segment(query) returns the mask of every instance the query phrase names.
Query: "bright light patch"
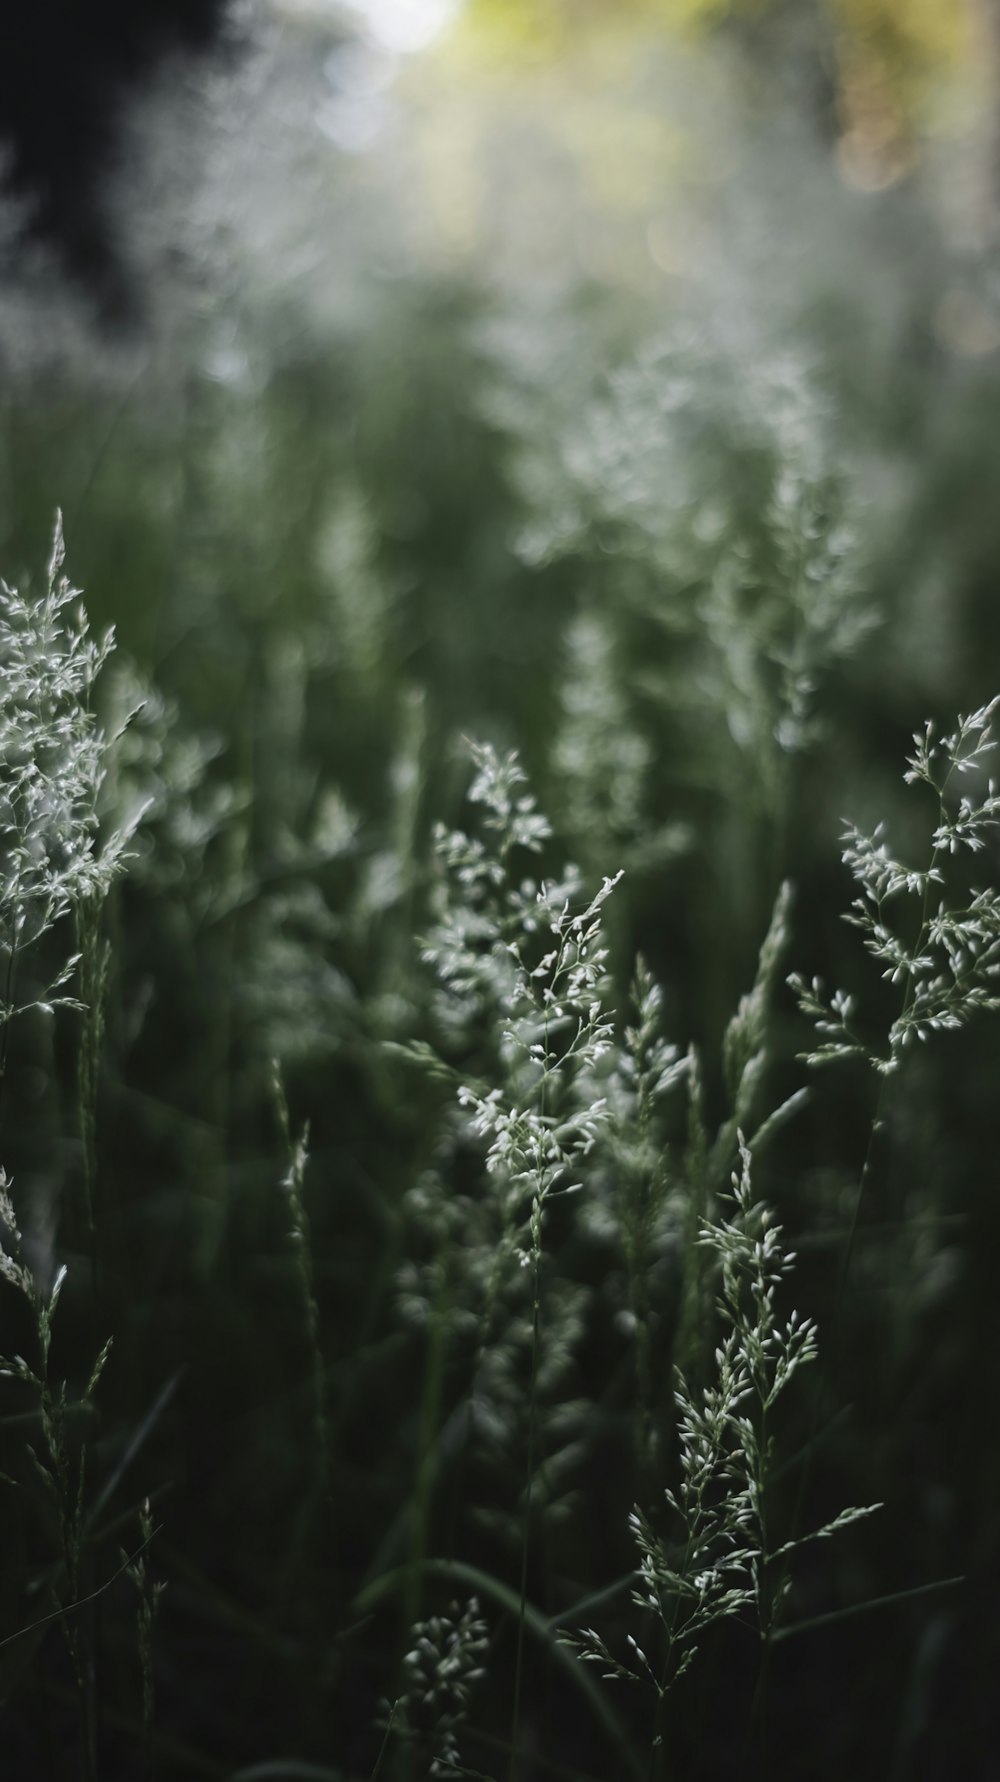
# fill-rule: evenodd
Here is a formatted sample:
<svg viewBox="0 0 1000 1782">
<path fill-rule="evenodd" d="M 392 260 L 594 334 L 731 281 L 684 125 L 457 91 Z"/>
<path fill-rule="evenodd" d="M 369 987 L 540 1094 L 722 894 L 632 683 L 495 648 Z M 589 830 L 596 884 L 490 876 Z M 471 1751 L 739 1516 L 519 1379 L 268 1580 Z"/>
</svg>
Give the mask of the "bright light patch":
<svg viewBox="0 0 1000 1782">
<path fill-rule="evenodd" d="M 455 17 L 459 9 L 460 0 L 349 0 L 348 12 L 356 15 L 369 36 L 382 47 L 394 54 L 410 54 L 425 49 Z"/>
</svg>

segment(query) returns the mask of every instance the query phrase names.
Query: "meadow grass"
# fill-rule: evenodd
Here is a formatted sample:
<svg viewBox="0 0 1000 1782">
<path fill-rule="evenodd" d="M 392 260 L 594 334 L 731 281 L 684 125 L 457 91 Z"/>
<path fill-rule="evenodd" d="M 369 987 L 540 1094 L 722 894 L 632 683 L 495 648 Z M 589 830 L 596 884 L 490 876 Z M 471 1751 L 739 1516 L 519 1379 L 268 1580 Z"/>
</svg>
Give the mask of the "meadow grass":
<svg viewBox="0 0 1000 1782">
<path fill-rule="evenodd" d="M 822 452 L 787 463 L 809 391 L 778 379 L 749 402 L 756 531 L 740 498 L 710 533 L 660 532 L 647 563 L 628 504 L 603 516 L 635 572 L 619 609 L 588 586 L 553 657 L 536 795 L 522 755 L 504 740 L 449 740 L 420 688 L 393 682 L 398 722 L 375 795 L 331 781 L 324 701 L 336 679 L 293 626 L 254 632 L 247 659 L 261 706 L 216 738 L 90 629 L 78 594 L 63 577 L 61 531 L 38 598 L 3 588 L 0 627 L 0 851 L 3 1432 L 8 1562 L 0 1592 L 0 1693 L 12 1776 L 282 1778 L 719 1778 L 742 1774 L 917 1774 L 921 1682 L 950 1641 L 961 1652 L 962 1476 L 943 1473 L 923 1368 L 963 1267 L 943 1133 L 959 1090 L 941 1042 L 986 1047 L 1000 961 L 1000 896 L 974 874 L 994 856 L 999 799 L 988 775 L 997 702 L 916 733 L 892 827 L 848 829 L 840 865 L 857 892 L 842 940 L 797 828 L 821 730 L 823 686 L 873 629 L 853 568 L 845 491 Z M 389 600 L 354 641 L 357 700 L 385 696 Z M 831 1677 L 849 1710 L 829 1736 L 815 1718 Z M 646 364 L 612 398 L 632 414 L 655 372 Z M 584 452 L 573 476 L 612 499 Z M 910 1438 L 933 1452 L 915 1469 Z"/>
</svg>

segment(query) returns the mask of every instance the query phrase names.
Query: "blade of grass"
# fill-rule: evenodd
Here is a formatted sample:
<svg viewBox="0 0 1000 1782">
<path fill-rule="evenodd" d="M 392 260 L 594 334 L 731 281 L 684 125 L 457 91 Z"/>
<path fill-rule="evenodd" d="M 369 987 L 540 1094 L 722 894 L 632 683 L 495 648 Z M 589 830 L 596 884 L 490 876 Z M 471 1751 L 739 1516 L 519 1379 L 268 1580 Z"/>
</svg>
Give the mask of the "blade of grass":
<svg viewBox="0 0 1000 1782">
<path fill-rule="evenodd" d="M 799 1634 L 827 1626 L 905 1601 L 916 1599 L 943 1590 L 957 1587 L 966 1581 L 963 1575 L 939 1580 L 871 1599 L 776 1629 L 772 1636 L 772 1642 L 776 1644 Z"/>
</svg>

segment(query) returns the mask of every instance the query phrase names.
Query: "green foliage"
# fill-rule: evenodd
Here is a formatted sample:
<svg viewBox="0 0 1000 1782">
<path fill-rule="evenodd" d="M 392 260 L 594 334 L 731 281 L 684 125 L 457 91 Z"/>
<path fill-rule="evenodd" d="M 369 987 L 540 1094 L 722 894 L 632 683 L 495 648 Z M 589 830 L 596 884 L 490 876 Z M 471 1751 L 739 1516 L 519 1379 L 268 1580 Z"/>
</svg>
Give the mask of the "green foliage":
<svg viewBox="0 0 1000 1782">
<path fill-rule="evenodd" d="M 717 1307 L 723 1333 L 714 1355 L 715 1382 L 693 1393 L 679 1370 L 674 1394 L 678 1413 L 679 1485 L 664 1494 L 679 1528 L 669 1540 L 657 1533 L 638 1506 L 629 1517 L 640 1557 L 634 1604 L 654 1616 L 665 1636 L 663 1666 L 655 1671 L 644 1649 L 628 1636 L 639 1670 L 612 1660 L 604 1642 L 590 1629 L 577 1644 L 583 1659 L 611 1666 L 610 1676 L 650 1681 L 661 1700 L 692 1662 L 700 1635 L 721 1617 L 750 1617 L 766 1640 L 792 1581 L 778 1563 L 810 1540 L 825 1539 L 871 1512 L 871 1508 L 843 1510 L 819 1529 L 771 1547 L 765 1506 L 776 1453 L 768 1415 L 801 1366 L 817 1360 L 816 1326 L 793 1311 L 782 1325 L 777 1315 L 774 1295 L 796 1260 L 785 1248 L 769 1207 L 753 1201 L 750 1152 L 740 1137 L 741 1168 L 732 1175 L 731 1216 L 701 1229 L 697 1242 L 720 1263 L 722 1285 Z"/>
<path fill-rule="evenodd" d="M 0 934 L 6 986 L 1 1012 L 5 1048 L 8 1023 L 35 1007 L 47 1012 L 70 999 L 61 994 L 78 961 L 72 956 L 23 1004 L 15 1000 L 18 963 L 63 917 L 103 900 L 121 867 L 129 837 L 128 828 L 120 828 L 98 845 L 99 797 L 105 770 L 105 742 L 90 708 L 92 688 L 114 642 L 110 633 L 100 645 L 90 637 L 79 594 L 60 573 L 64 552 L 60 518 L 57 522 L 44 596 L 35 603 L 1 583 L 0 648 L 0 758 L 3 786 L 0 802 Z"/>
<path fill-rule="evenodd" d="M 852 825 L 845 837 L 844 861 L 861 890 L 847 919 L 863 933 L 866 949 L 882 966 L 882 978 L 902 988 L 902 1008 L 889 1028 L 885 1053 L 870 1050 L 856 1035 L 854 998 L 837 990 L 827 1004 L 817 979 L 809 987 L 798 975 L 791 980 L 804 1012 L 815 1021 L 825 1040 L 806 1060 L 813 1064 L 860 1055 L 883 1077 L 899 1069 L 905 1048 L 915 1040 L 925 1042 L 937 1031 L 958 1029 L 980 1011 L 1000 1007 L 995 984 L 1000 967 L 1000 896 L 993 890 L 965 887 L 952 868 L 953 858 L 964 850 L 974 854 L 984 851 L 1000 818 L 1000 802 L 991 779 L 973 795 L 957 791 L 960 775 L 980 776 L 985 758 L 996 746 L 991 723 L 999 701 L 995 700 L 959 720 L 954 732 L 937 739 L 932 721 L 914 735 L 915 750 L 903 780 L 928 788 L 933 797 L 927 866 L 913 868 L 892 856 L 880 826 L 868 836 Z M 892 907 L 907 898 L 902 917 Z"/>
<path fill-rule="evenodd" d="M 478 1601 L 472 1596 L 462 1609 L 452 1603 L 449 1612 L 417 1623 L 412 1630 L 413 1645 L 403 1658 L 405 1687 L 391 1709 L 391 1732 L 421 1753 L 421 1766 L 429 1778 L 453 1778 L 467 1773 L 461 1764 L 457 1738 L 474 1685 L 486 1675 L 482 1662 L 489 1646 L 486 1624 L 480 1617 Z"/>
<path fill-rule="evenodd" d="M 93 1660 L 86 1625 L 81 1632 L 79 1617 L 84 1595 L 83 1585 L 93 1529 L 85 1495 L 87 1448 L 70 1432 L 71 1415 L 88 1412 L 110 1354 L 112 1339 L 108 1338 L 94 1362 L 78 1401 L 70 1404 L 65 1380 L 56 1385 L 49 1375 L 53 1320 L 66 1277 L 66 1267 L 60 1268 L 48 1292 L 42 1292 L 22 1258 L 19 1232 L 5 1173 L 0 1170 L 0 1222 L 7 1229 L 6 1248 L 0 1250 L 0 1275 L 25 1301 L 33 1328 L 36 1356 L 34 1365 L 20 1354 L 0 1358 L 0 1374 L 26 1387 L 34 1402 L 41 1433 L 39 1448 L 26 1443 L 25 1451 L 39 1499 L 37 1507 L 50 1542 L 50 1558 L 43 1571 L 48 1613 L 18 1633 L 30 1641 L 51 1619 L 60 1623 L 64 1635 L 79 1705 L 80 1769 L 85 1777 L 95 1774 L 96 1725 L 90 1676 Z M 4 1485 L 14 1492 L 26 1487 L 26 1482 L 4 1475 Z"/>
<path fill-rule="evenodd" d="M 0 1597 L 0 1677 L 14 1775 L 312 1776 L 414 1782 L 428 1774 L 727 1777 L 740 1773 L 905 1775 L 927 1689 L 954 1769 L 971 1753 L 975 1663 L 946 1713 L 944 1686 L 978 1644 L 955 1579 L 992 1551 L 982 1508 L 996 1445 L 963 1395 L 973 1354 L 991 1368 L 978 1311 L 996 1229 L 989 1179 L 997 945 L 995 791 L 985 775 L 996 703 L 917 734 L 902 797 L 890 774 L 933 651 L 865 592 L 874 534 L 847 421 L 807 351 L 721 351 L 705 329 L 624 341 L 613 368 L 593 371 L 583 308 L 487 328 L 480 300 L 452 291 L 442 319 L 426 295 L 389 298 L 366 319 L 368 368 L 395 342 L 376 405 L 353 361 L 303 340 L 250 389 L 191 380 L 155 435 L 126 407 L 82 526 L 95 572 L 100 537 L 146 540 L 149 608 L 129 611 L 112 580 L 92 593 L 120 614 L 138 661 L 94 643 L 56 560 L 38 601 L 6 593 L 0 651 L 5 1084 L 2 1125 L 24 1238 L 4 1187 L 2 1437 L 10 1533 Z M 850 1070 L 807 1087 L 787 964 L 805 958 L 844 992 L 793 979 L 805 1014 L 826 1024 L 808 1057 L 867 1059 L 880 1098 L 873 1109 Z M 843 856 L 858 895 L 844 929 L 833 837 L 843 807 L 861 812 Z M 559 1641 L 568 1627 L 612 1678 L 644 1685 L 617 1692 Z M 833 1675 L 855 1704 L 818 1737 Z M 224 560 L 205 546 L 208 515 L 234 539 Z M 404 303 L 420 318 L 412 348 L 399 342 Z M 946 1027 L 955 1048 L 911 1046 Z"/>
</svg>

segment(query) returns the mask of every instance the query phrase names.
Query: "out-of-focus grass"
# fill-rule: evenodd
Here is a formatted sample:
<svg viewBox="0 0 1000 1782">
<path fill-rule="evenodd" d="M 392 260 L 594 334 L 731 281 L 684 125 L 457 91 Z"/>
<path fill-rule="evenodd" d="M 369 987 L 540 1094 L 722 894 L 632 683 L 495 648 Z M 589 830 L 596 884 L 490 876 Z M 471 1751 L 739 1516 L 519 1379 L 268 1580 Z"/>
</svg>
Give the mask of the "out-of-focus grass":
<svg viewBox="0 0 1000 1782">
<path fill-rule="evenodd" d="M 473 1711 L 476 1766 L 505 1774 L 515 1672 L 524 1773 L 622 1773 L 607 1715 L 624 1717 L 636 1761 L 648 1755 L 646 1710 L 611 1692 L 604 1719 L 551 1637 L 595 1592 L 614 1597 L 635 1561 L 626 1518 L 639 1491 L 634 1319 L 645 1318 L 643 1375 L 666 1477 L 675 1461 L 669 1387 L 678 1306 L 678 1232 L 665 1229 L 645 1274 L 606 1212 L 617 1172 L 699 1166 L 715 1194 L 736 1158 L 707 1149 L 733 1115 L 721 1051 L 784 877 L 796 883 L 787 963 L 853 989 L 861 971 L 837 859 L 841 818 L 893 820 L 910 840 L 897 767 L 921 718 L 975 707 L 994 692 L 994 309 L 988 262 L 949 240 L 949 211 L 912 183 L 861 196 L 799 121 L 761 122 L 760 73 L 714 67 L 707 130 L 680 101 L 704 51 L 618 62 L 623 87 L 554 111 L 560 68 L 448 89 L 445 60 L 395 113 L 400 137 L 352 164 L 283 118 L 288 95 L 316 97 L 334 38 L 288 36 L 262 97 L 250 154 L 206 152 L 201 197 L 210 220 L 207 272 L 176 271 L 133 218 L 135 251 L 166 272 L 145 340 L 11 354 L 0 441 L 0 562 L 9 582 L 38 567 L 57 500 L 95 629 L 114 621 L 126 670 L 97 706 L 109 730 L 134 715 L 110 758 L 105 818 L 150 800 L 131 871 L 108 908 L 111 965 L 95 1144 L 101 1215 L 96 1289 L 86 1285 L 72 1016 L 11 1039 L 0 1136 L 30 1254 L 70 1265 L 53 1340 L 52 1379 L 71 1378 L 70 1437 L 89 1446 L 85 1515 L 95 1589 L 133 1550 L 147 1494 L 156 1527 L 145 1580 L 167 1579 L 153 1639 L 158 1773 L 372 1773 L 379 1699 L 403 1688 L 408 1615 L 439 1616 L 432 1647 L 464 1623 L 450 1598 L 477 1593 L 493 1640 Z M 774 1653 L 769 1766 L 793 1774 L 807 1745 L 821 1773 L 891 1774 L 977 1772 L 988 1693 L 982 1626 L 996 1445 L 978 1408 L 992 1381 L 988 1263 L 997 1235 L 990 1174 L 995 1039 L 980 1025 L 913 1062 L 886 1116 L 847 1293 L 820 1354 L 825 1404 L 805 1510 L 817 1524 L 849 1502 L 887 1501 L 883 1524 L 804 1564 L 795 1616 L 804 1621 L 967 1571 L 965 1595 L 919 1598 L 789 1640 Z M 523 1087 L 496 1020 L 455 1014 L 420 956 L 442 904 L 431 829 L 465 822 L 463 732 L 519 749 L 555 827 L 540 870 L 580 860 L 589 892 L 625 866 L 604 916 L 619 1040 L 636 948 L 650 960 L 666 1035 L 701 1054 L 698 1119 L 671 1111 L 589 1178 L 590 1226 L 551 1204 L 542 1335 L 553 1367 L 533 1386 L 517 1296 L 486 1389 L 473 1372 L 482 1308 L 463 1299 L 494 1255 L 480 1150 L 453 1112 L 458 1081 Z M 849 1204 L 874 1110 L 863 1083 L 828 1084 L 760 1162 L 761 1186 L 795 1239 L 802 1306 L 829 1325 Z M 0 1652 L 12 1774 L 69 1773 L 76 1681 L 57 1627 Z M 755 1657 L 737 1629 L 721 1627 L 675 1701 L 678 1774 L 733 1775 L 751 1710 Z M 80 1632 L 104 1775 L 134 1775 L 144 1724 L 135 1601 L 118 1578 Z M 9 1532 L 0 1639 L 46 1614 L 59 1579 L 24 1442 L 35 1414 L 5 1381 Z M 775 1106 L 804 1085 L 794 1002 L 775 986 L 764 1097 Z M 798 1409 L 773 1507 L 789 1513 L 810 1417 Z M 116 1343 L 93 1403 L 75 1406 L 82 1368 L 110 1332 Z M 541 1464 L 522 1612 L 524 1485 L 530 1456 Z M 327 1493 L 316 1485 L 317 1392 L 331 1461 Z M 311 1131 L 289 1203 L 287 1139 Z M 382 1776 L 421 1773 L 390 1736 Z M 271 1088 L 278 1054 L 291 1110 L 284 1135 Z M 829 1730 L 830 1677 L 850 1707 Z M 479 161 L 458 156 L 478 109 Z"/>
</svg>

